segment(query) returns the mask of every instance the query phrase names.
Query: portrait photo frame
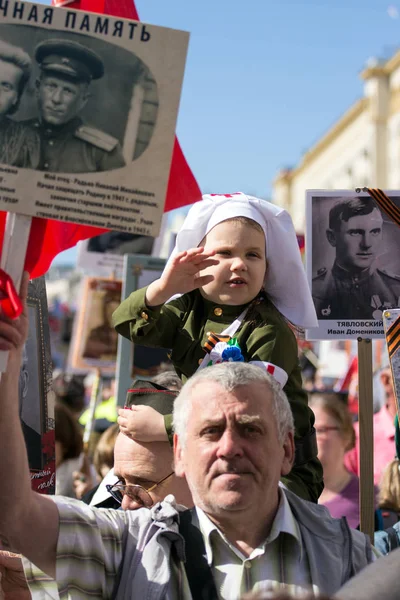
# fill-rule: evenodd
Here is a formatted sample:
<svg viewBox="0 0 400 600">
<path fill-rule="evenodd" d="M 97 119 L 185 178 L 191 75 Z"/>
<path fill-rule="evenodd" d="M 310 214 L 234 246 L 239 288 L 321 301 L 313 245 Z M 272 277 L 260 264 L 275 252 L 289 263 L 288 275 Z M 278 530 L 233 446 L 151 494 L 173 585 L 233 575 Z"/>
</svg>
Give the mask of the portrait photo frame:
<svg viewBox="0 0 400 600">
<path fill-rule="evenodd" d="M 156 237 L 160 230 L 175 139 L 175 132 L 189 37 L 189 33 L 127 19 L 15 0 L 8 0 L 3 8 L 0 26 L 0 51 L 6 59 L 16 53 L 24 57 L 24 70 L 16 65 L 21 73 L 18 98 L 12 98 L 3 108 L 0 153 L 0 209 L 22 214 L 88 225 L 140 235 Z M 58 103 L 53 90 L 58 94 L 65 88 L 75 101 Z M 3 67 L 2 77 L 7 79 L 7 69 Z"/>
<path fill-rule="evenodd" d="M 384 337 L 382 314 L 384 310 L 400 306 L 400 228 L 383 212 L 375 201 L 366 191 L 344 190 L 306 190 L 306 271 L 318 318 L 318 327 L 307 329 L 306 338 L 311 340 L 348 339 L 375 339 Z M 385 192 L 395 204 L 400 208 L 400 191 L 393 190 Z"/>
<path fill-rule="evenodd" d="M 81 296 L 82 300 L 75 316 L 68 363 L 70 372 L 85 373 L 94 369 L 99 369 L 103 375 L 114 376 L 116 367 L 118 336 L 111 322 L 111 314 L 121 302 L 122 281 L 113 278 L 87 277 L 82 280 Z"/>
<path fill-rule="evenodd" d="M 118 347 L 116 381 L 117 404 L 124 407 L 127 393 L 134 378 L 149 379 L 154 375 L 159 364 L 168 362 L 168 351 L 160 348 L 148 348 L 135 344 L 119 334 L 118 339 Z M 148 285 L 160 276 L 166 264 L 166 259 L 140 255 L 133 255 L 125 254 L 124 259 L 122 298 L 126 299 L 132 292 Z"/>
<path fill-rule="evenodd" d="M 32 486 L 35 491 L 48 494 L 53 494 L 55 490 L 55 422 L 54 417 L 55 395 L 52 387 L 53 371 L 50 343 L 50 336 L 45 278 L 40 277 L 29 282 L 27 301 L 29 324 L 29 333 L 24 349 L 19 381 L 19 392 L 20 416 L 27 450 L 30 469 Z"/>
</svg>

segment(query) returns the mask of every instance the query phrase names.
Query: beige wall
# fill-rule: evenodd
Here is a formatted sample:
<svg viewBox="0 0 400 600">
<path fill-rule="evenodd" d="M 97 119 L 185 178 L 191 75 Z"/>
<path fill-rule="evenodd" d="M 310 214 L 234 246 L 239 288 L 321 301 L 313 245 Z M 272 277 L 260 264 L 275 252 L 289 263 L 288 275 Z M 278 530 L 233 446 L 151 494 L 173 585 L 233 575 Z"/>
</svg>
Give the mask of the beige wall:
<svg viewBox="0 0 400 600">
<path fill-rule="evenodd" d="M 288 210 L 292 216 L 297 232 L 305 232 L 305 193 L 307 189 L 351 189 L 365 186 L 392 189 L 400 189 L 400 52 L 383 64 L 379 63 L 370 64 L 361 75 L 364 80 L 364 96 L 350 108 L 338 121 L 303 157 L 299 164 L 292 169 L 278 173 L 273 185 L 273 201 Z"/>
</svg>

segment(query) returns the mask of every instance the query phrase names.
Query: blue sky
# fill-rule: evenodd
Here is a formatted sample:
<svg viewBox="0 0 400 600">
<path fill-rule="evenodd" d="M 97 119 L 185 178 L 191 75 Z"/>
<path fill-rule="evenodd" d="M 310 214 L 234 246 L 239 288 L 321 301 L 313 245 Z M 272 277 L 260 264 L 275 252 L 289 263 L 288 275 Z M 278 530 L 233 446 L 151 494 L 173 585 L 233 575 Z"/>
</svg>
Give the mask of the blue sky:
<svg viewBox="0 0 400 600">
<path fill-rule="evenodd" d="M 302 156 L 354 101 L 362 95 L 362 83 L 358 76 L 369 56 L 388 57 L 400 47 L 400 5 L 378 0 L 245 0 L 135 0 L 142 21 L 189 31 L 191 35 L 177 128 L 177 132 L 186 156 L 203 192 L 229 192 L 241 190 L 266 198 L 270 197 L 273 179 L 280 168 L 296 164 Z"/>
</svg>

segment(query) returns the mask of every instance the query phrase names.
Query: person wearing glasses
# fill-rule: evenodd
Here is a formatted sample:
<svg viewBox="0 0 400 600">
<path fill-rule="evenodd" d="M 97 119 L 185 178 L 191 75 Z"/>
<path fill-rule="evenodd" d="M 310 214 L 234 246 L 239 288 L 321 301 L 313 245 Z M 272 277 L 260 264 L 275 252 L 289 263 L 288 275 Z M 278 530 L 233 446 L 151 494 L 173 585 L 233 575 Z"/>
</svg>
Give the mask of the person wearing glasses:
<svg viewBox="0 0 400 600">
<path fill-rule="evenodd" d="M 119 509 L 133 511 L 142 508 L 151 508 L 171 493 L 182 508 L 193 506 L 192 497 L 185 480 L 176 476 L 173 470 L 173 453 L 169 443 L 142 443 L 133 440 L 120 432 L 116 438 L 114 449 L 114 466 L 101 483 L 83 497 L 82 501 L 93 507 Z M 178 392 L 173 393 L 165 388 L 152 382 L 136 381 L 134 390 L 129 390 L 127 406 L 133 406 L 136 402 L 150 406 L 162 413 L 170 414 L 173 409 L 173 402 Z M 14 555 L 0 550 L 0 572 L 3 578 L 4 588 L 9 594 L 14 593 L 16 598 L 27 600 L 31 597 L 26 581 L 20 555 Z M 74 481 L 75 493 L 82 484 L 81 478 L 83 473 L 76 471 Z M 158 376 L 153 379 L 175 384 L 173 374 L 165 377 Z M 145 398 L 140 386 L 146 386 Z M 49 581 L 49 590 L 54 584 Z"/>
<path fill-rule="evenodd" d="M 152 508 L 156 503 L 160 502 L 168 495 L 173 494 L 178 504 L 190 508 L 193 504 L 191 496 L 185 480 L 176 476 L 173 469 L 173 454 L 168 442 L 152 442 L 146 443 L 138 442 L 127 437 L 123 433 L 119 433 L 116 441 L 114 457 L 115 457 L 114 470 L 115 483 L 105 485 L 106 490 L 123 509 L 129 511 L 145 508 Z"/>
<path fill-rule="evenodd" d="M 340 397 L 334 393 L 316 393 L 311 395 L 309 405 L 315 416 L 315 426 L 317 435 L 318 455 L 324 470 L 324 489 L 319 500 L 329 511 L 332 517 L 337 518 L 346 517 L 350 527 L 357 528 L 360 523 L 359 490 L 359 479 L 355 474 L 348 471 L 345 465 L 345 453 L 355 447 L 355 433 L 351 416 L 346 405 Z"/>
<path fill-rule="evenodd" d="M 179 598 L 186 600 L 198 597 L 227 600 L 257 589 L 262 582 L 306 587 L 329 594 L 336 592 L 344 582 L 375 559 L 367 536 L 330 517 L 325 508 L 303 500 L 279 484 L 281 476 L 288 474 L 294 462 L 294 422 L 289 402 L 278 383 L 260 367 L 240 362 L 228 362 L 198 371 L 183 387 L 174 403 L 174 470 L 177 477 L 186 478 L 196 508 L 180 511 L 172 494 L 152 507 L 129 511 L 92 508 L 75 499 L 37 494 L 32 489 L 18 410 L 18 379 L 23 345 L 29 329 L 26 307 L 27 279 L 25 275 L 20 296 L 26 310 L 13 322 L 0 313 L 0 350 L 8 351 L 8 363 L 0 382 L 0 479 L 8 483 L 0 488 L 0 536 L 7 549 L 23 555 L 25 574 L 34 597 L 43 597 L 44 574 L 56 580 L 60 596 L 77 600 L 151 598 L 157 600 Z M 146 501 L 149 488 L 136 481 L 145 491 L 135 489 L 135 498 Z M 143 459 L 143 469 L 148 468 L 149 459 Z M 166 478 L 172 470 L 159 475 Z"/>
</svg>

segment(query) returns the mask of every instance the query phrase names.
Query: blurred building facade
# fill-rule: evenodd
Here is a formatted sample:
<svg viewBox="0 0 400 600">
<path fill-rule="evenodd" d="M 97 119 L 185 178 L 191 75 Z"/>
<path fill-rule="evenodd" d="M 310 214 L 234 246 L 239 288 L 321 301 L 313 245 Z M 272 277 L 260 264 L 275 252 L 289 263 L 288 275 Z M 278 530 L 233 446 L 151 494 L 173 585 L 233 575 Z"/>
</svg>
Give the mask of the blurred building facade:
<svg viewBox="0 0 400 600">
<path fill-rule="evenodd" d="M 273 201 L 289 211 L 293 219 L 297 232 L 302 233 L 305 229 L 305 189 L 353 189 L 364 186 L 391 189 L 400 189 L 400 50 L 387 60 L 370 59 L 361 74 L 364 84 L 364 95 L 348 109 L 345 113 L 310 150 L 305 153 L 297 166 L 280 171 L 274 181 L 273 188 Z"/>
</svg>

